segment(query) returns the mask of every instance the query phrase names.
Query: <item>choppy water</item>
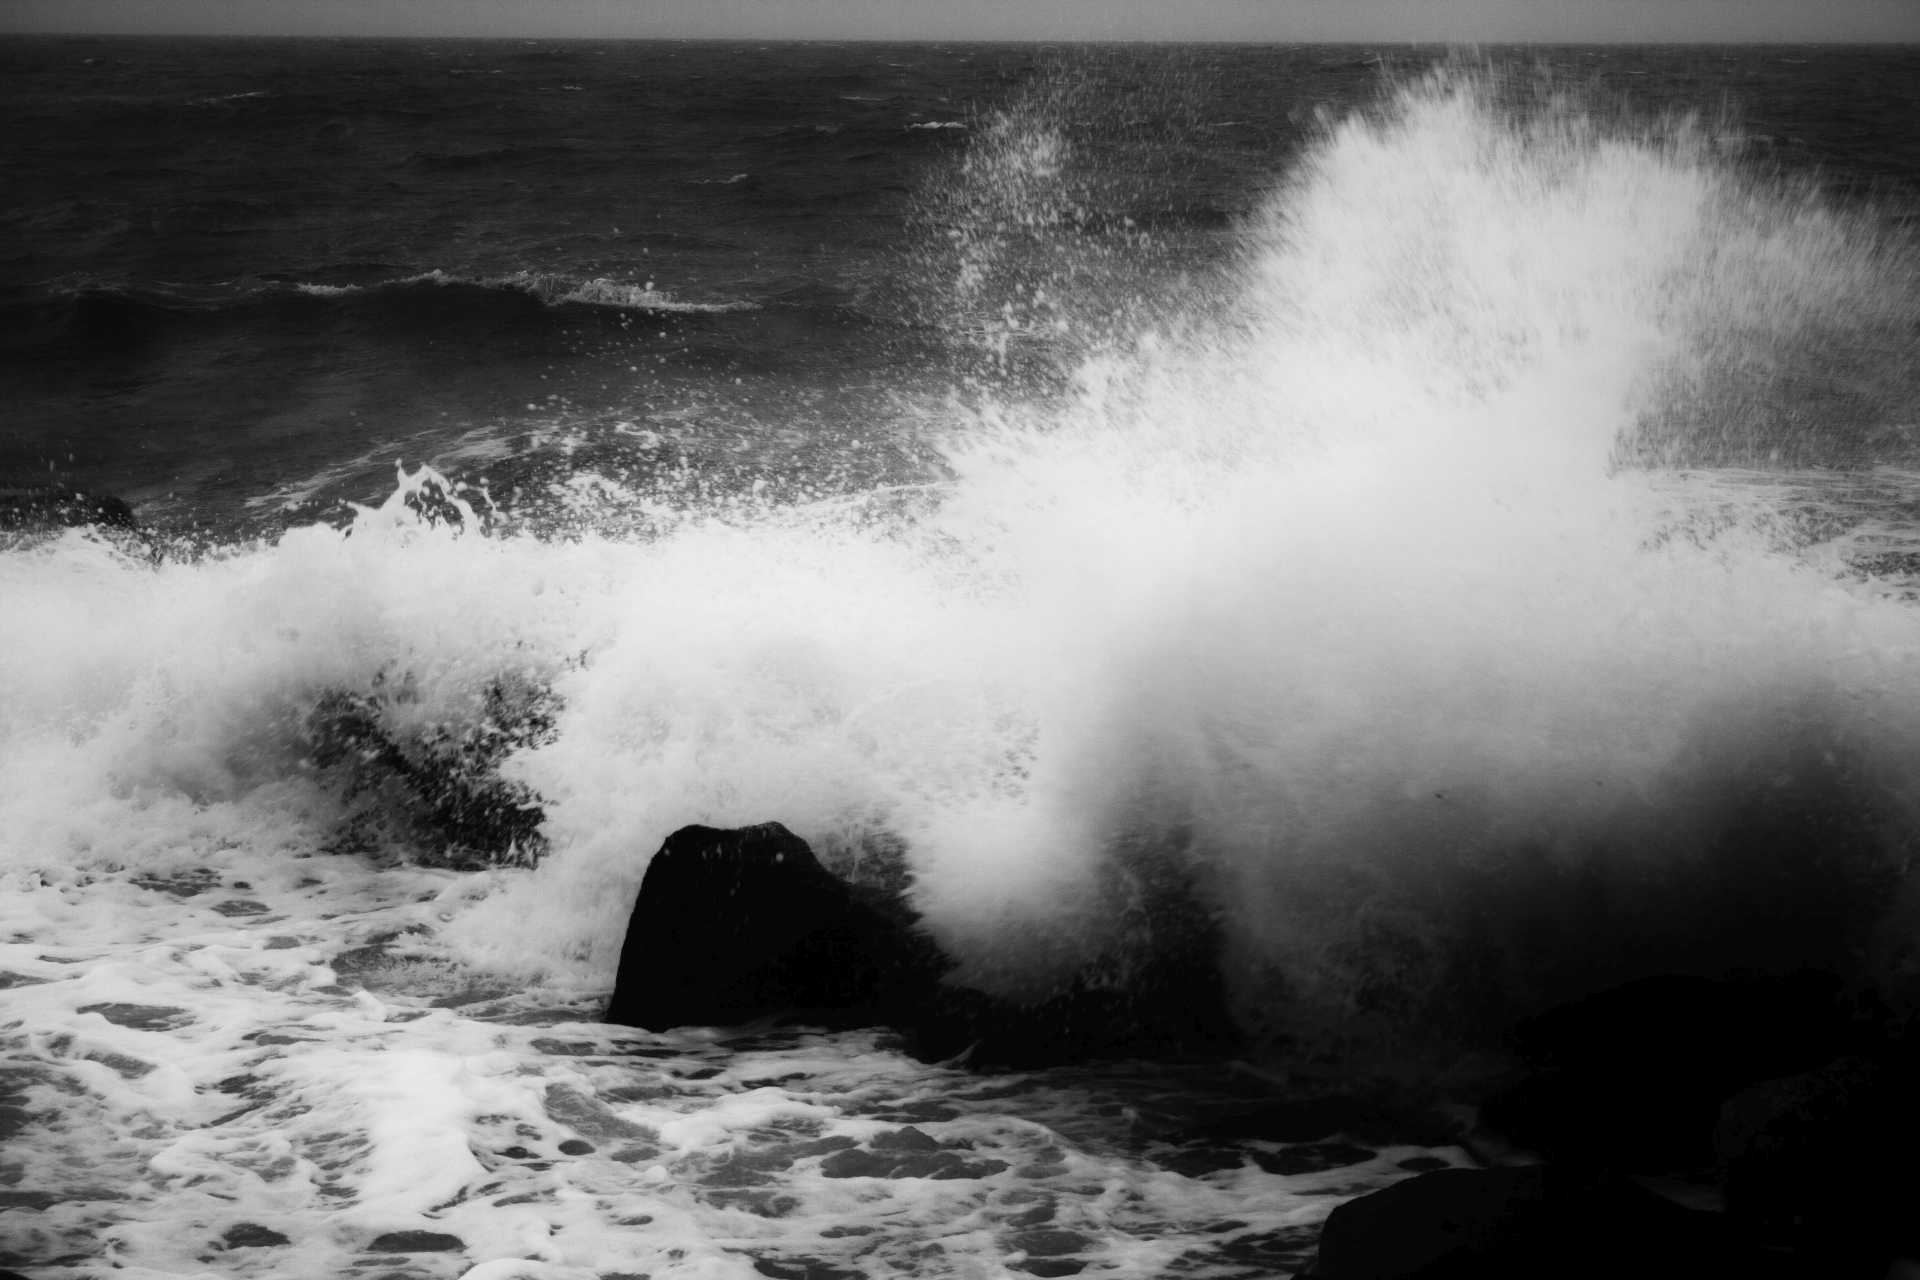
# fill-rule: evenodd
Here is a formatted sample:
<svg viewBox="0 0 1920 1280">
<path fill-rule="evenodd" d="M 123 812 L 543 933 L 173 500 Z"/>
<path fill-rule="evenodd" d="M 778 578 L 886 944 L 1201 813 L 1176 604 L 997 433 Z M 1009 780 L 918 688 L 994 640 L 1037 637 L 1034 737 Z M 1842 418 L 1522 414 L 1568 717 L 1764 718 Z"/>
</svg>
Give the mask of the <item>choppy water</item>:
<svg viewBox="0 0 1920 1280">
<path fill-rule="evenodd" d="M 209 151 L 190 174 L 107 130 L 11 143 L 39 185 L 18 205 L 7 363 L 14 465 L 121 489 L 153 534 L 18 539 L 0 560 L 0 864 L 5 880 L 3 1260 L 35 1274 L 334 1274 L 395 1231 L 441 1232 L 460 1248 L 392 1256 L 402 1275 L 1272 1274 L 1339 1195 L 1399 1175 L 1405 1147 L 1194 1146 L 1206 1120 L 1292 1073 L 1393 1070 L 1459 1050 L 1538 1001 L 1655 969 L 1826 964 L 1905 990 L 1912 973 L 1920 641 L 1913 595 L 1917 306 L 1911 54 L 1897 51 L 1576 51 L 1385 75 L 1358 50 L 1042 55 L 1031 50 L 711 50 L 703 72 L 660 72 L 671 49 L 347 46 L 195 48 L 10 44 L 34 110 L 102 112 Z M 872 1035 L 644 1036 L 594 1024 L 647 855 L 676 826 L 773 820 L 855 875 L 887 859 L 966 981 L 1017 996 L 1137 964 L 1167 901 L 1200 902 L 1219 923 L 1221 980 L 1251 1040 L 1247 1069 L 1124 1068 L 1003 1081 L 910 1063 Z M 470 748 L 540 812 L 537 840 L 479 872 L 421 821 L 421 797 L 332 750 L 326 718 L 344 704 L 420 760 Z M 273 180 L 282 195 L 221 224 L 200 186 Z M 177 200 L 179 235 L 123 214 L 144 182 Z M 274 169 L 245 163 L 294 124 L 315 140 Z M 769 78 L 745 96 L 712 80 L 729 57 Z M 255 79 L 274 58 L 299 60 L 316 82 Z M 357 179 L 301 201 L 314 167 Z M 516 92 L 450 90 L 499 71 Z"/>
</svg>

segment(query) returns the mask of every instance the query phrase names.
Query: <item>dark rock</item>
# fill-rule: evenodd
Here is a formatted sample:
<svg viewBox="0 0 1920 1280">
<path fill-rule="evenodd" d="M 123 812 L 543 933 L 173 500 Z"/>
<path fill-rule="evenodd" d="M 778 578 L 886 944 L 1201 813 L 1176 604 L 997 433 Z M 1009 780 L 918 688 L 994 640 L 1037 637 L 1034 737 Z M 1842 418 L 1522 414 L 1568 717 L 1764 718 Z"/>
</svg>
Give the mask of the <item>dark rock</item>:
<svg viewBox="0 0 1920 1280">
<path fill-rule="evenodd" d="M 1126 965 L 1107 965 L 1045 999 L 1017 1004 L 942 980 L 950 963 L 923 932 L 895 886 L 849 885 L 824 868 L 803 841 L 775 822 L 737 830 L 686 827 L 670 836 L 649 865 L 628 928 L 607 1021 L 659 1030 L 686 1024 L 728 1025 L 771 1016 L 835 1027 L 883 1024 L 907 1033 L 907 1050 L 930 1061 L 958 1058 L 980 1068 L 1033 1068 L 1105 1055 L 1219 1054 L 1241 1044 L 1222 997 L 1210 919 L 1181 892 L 1142 873 L 1131 877 L 1140 898 L 1123 930 L 1135 944 Z"/>
<path fill-rule="evenodd" d="M 1748 1063 L 1757 1057 L 1781 1061 L 1805 1056 L 1809 1040 L 1825 1045 L 1849 1036 L 1854 1025 L 1842 980 L 1832 973 L 1805 970 L 1786 974 L 1712 978 L 1689 974 L 1663 974 L 1640 979 L 1559 1006 L 1522 1022 L 1512 1035 L 1514 1047 L 1531 1063 L 1546 1068 L 1584 1065 L 1603 1060 L 1633 1069 L 1649 1062 L 1670 1067 L 1675 1056 L 1704 1056 L 1717 1062 Z"/>
<path fill-rule="evenodd" d="M 418 1230 L 385 1233 L 368 1244 L 368 1252 L 389 1253 L 440 1252 L 460 1251 L 465 1249 L 465 1243 L 460 1238 L 449 1234 Z"/>
<path fill-rule="evenodd" d="M 1728 1215 L 1767 1243 L 1842 1257 L 1853 1255 L 1860 1266 L 1882 1265 L 1895 1255 L 1920 1255 L 1920 1172 L 1912 1157 L 1920 1138 L 1920 1104 L 1912 1094 L 1913 1064 L 1890 1056 L 1837 1058 L 1811 1071 L 1757 1083 L 1726 1101 L 1715 1134 Z"/>
<path fill-rule="evenodd" d="M 1721 1100 L 1755 1081 L 1808 1068 L 1843 1051 L 1870 1030 L 1854 1018 L 1839 978 L 1807 972 L 1781 976 L 1714 979 L 1691 975 L 1663 975 L 1640 980 L 1554 1009 L 1518 1026 L 1512 1045 L 1532 1070 L 1494 1093 L 1482 1106 L 1481 1122 L 1504 1137 L 1550 1157 L 1637 1172 L 1703 1168 L 1713 1162 L 1712 1136 Z"/>
<path fill-rule="evenodd" d="M 348 798 L 377 801 L 432 854 L 425 860 L 451 866 L 533 865 L 546 851 L 543 802 L 527 786 L 501 777 L 498 767 L 511 752 L 550 740 L 554 731 L 556 704 L 550 688 L 509 672 L 489 681 L 472 722 L 413 726 L 389 710 L 411 698 L 403 680 L 395 690 L 383 676 L 370 692 L 331 690 L 318 699 L 305 724 L 312 765 L 340 777 Z"/>
<path fill-rule="evenodd" d="M 946 963 L 901 908 L 867 898 L 825 870 L 804 842 L 777 823 L 734 830 L 693 826 L 674 832 L 650 862 L 629 923 L 607 1021 L 658 1030 L 689 1024 L 728 1025 L 776 1014 L 831 1026 L 910 1025 L 919 1018 L 935 990 Z"/>
<path fill-rule="evenodd" d="M 1451 1169 L 1421 1175 L 1338 1206 L 1325 1223 L 1311 1280 L 1618 1280 L 1698 1280 L 1702 1277 L 1739 1275 L 1745 1280 L 1812 1280 L 1816 1274 L 1796 1260 L 1740 1241 L 1716 1215 L 1682 1208 L 1622 1178 L 1533 1165 L 1525 1168 Z"/>
</svg>

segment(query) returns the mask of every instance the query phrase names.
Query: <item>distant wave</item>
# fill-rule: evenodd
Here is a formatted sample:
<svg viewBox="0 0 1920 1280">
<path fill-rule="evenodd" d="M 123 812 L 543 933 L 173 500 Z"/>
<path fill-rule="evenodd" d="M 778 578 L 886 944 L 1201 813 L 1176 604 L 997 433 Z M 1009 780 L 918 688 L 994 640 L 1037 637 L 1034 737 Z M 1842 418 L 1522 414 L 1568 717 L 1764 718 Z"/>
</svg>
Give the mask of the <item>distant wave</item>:
<svg viewBox="0 0 1920 1280">
<path fill-rule="evenodd" d="M 194 100 L 194 105 L 217 105 L 245 100 L 266 98 L 273 96 L 271 90 L 261 89 L 255 90 L 206 96 Z"/>
<path fill-rule="evenodd" d="M 649 313 L 717 314 L 760 309 L 758 304 L 748 300 L 684 301 L 656 288 L 652 280 L 638 285 L 602 277 L 585 279 L 535 272 L 516 272 L 504 276 L 472 278 L 436 269 L 375 283 L 335 285 L 317 282 L 290 282 L 291 291 L 310 297 L 333 298 L 412 292 L 424 289 L 480 290 L 525 295 L 547 306 L 582 305 Z"/>
<path fill-rule="evenodd" d="M 714 314 L 758 310 L 758 304 L 747 300 L 685 301 L 657 289 L 651 280 L 639 285 L 602 278 L 577 281 L 562 277 L 522 273 L 492 283 L 497 287 L 521 288 L 551 305 L 575 304 L 654 313 Z"/>
<path fill-rule="evenodd" d="M 521 311 L 531 320 L 577 308 L 655 315 L 718 315 L 759 310 L 760 303 L 742 298 L 683 299 L 647 280 L 635 282 L 604 277 L 584 278 L 528 271 L 490 277 L 470 277 L 437 269 L 370 281 L 344 282 L 290 278 L 253 279 L 212 285 L 153 283 L 130 285 L 85 279 L 60 281 L 0 298 L 0 353 L 16 356 L 62 344 L 98 349 L 135 347 L 167 330 L 243 317 L 253 324 L 264 314 L 297 323 L 302 317 L 336 308 L 342 320 L 358 328 L 430 328 L 511 319 Z"/>
</svg>

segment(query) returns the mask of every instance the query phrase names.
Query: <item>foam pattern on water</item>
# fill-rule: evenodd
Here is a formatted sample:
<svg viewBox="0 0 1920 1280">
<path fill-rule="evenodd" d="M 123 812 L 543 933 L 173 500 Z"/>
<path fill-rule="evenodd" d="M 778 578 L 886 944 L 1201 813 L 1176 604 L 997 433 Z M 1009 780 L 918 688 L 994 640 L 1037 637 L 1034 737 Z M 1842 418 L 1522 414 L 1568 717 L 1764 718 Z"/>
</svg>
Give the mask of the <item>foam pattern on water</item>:
<svg viewBox="0 0 1920 1280">
<path fill-rule="evenodd" d="M 233 853 L 191 873 L 51 886 L 16 878 L 5 900 L 0 1085 L 0 1263 L 50 1277 L 93 1275 L 102 1264 L 135 1276 L 335 1275 L 372 1265 L 405 1275 L 534 1280 L 619 1276 L 1237 1275 L 1304 1256 L 1318 1221 L 1341 1195 L 1405 1175 L 1398 1162 L 1428 1153 L 1340 1144 L 1190 1143 L 1182 1131 L 1207 1110 L 1246 1104 L 1255 1091 L 1219 1075 L 1142 1067 L 987 1078 L 912 1062 L 869 1033 L 748 1032 L 647 1035 L 583 1020 L 593 1010 L 528 994 L 457 965 L 435 935 L 465 889 L 451 872 L 368 869 L 351 859 L 274 860 Z"/>
</svg>

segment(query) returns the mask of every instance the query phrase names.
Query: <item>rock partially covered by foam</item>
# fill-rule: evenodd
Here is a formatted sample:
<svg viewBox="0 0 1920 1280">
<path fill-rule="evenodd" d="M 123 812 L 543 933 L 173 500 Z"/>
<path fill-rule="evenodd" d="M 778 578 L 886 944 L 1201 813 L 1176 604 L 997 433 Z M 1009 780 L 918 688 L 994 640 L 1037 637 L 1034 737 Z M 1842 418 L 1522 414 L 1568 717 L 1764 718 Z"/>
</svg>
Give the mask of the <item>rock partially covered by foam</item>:
<svg viewBox="0 0 1920 1280">
<path fill-rule="evenodd" d="M 902 907 L 848 885 L 825 869 L 805 842 L 776 822 L 732 830 L 690 825 L 671 834 L 649 864 L 629 925 L 607 1018 L 611 1022 L 657 1030 L 692 1024 L 725 1025 L 782 1015 L 828 1026 L 913 1025 L 920 1020 L 947 964 Z"/>
<path fill-rule="evenodd" d="M 911 1051 L 926 1059 L 959 1058 L 978 1067 L 1036 1067 L 1114 1054 L 1213 1055 L 1235 1048 L 1240 1040 L 1226 1013 L 1211 952 L 1203 955 L 1192 930 L 1169 926 L 1158 953 L 1126 971 L 1082 973 L 1047 997 L 1026 1001 L 1002 999 L 950 981 L 951 960 L 932 942 L 898 892 L 847 884 L 823 866 L 806 843 L 777 822 L 735 830 L 688 826 L 670 835 L 647 869 L 626 935 L 607 1021 L 658 1030 L 684 1025 L 730 1025 L 770 1016 L 831 1027 L 884 1026 L 905 1033 Z"/>
<path fill-rule="evenodd" d="M 363 819 L 396 827 L 421 862 L 457 867 L 535 864 L 546 850 L 543 800 L 528 787 L 502 776 L 500 766 L 512 752 L 547 741 L 553 732 L 555 700 L 548 685 L 506 672 L 489 681 L 463 717 L 421 721 L 394 714 L 414 697 L 407 680 L 387 681 L 383 671 L 370 691 L 330 689 L 317 700 L 304 725 L 312 764 L 332 777 Z"/>
</svg>

